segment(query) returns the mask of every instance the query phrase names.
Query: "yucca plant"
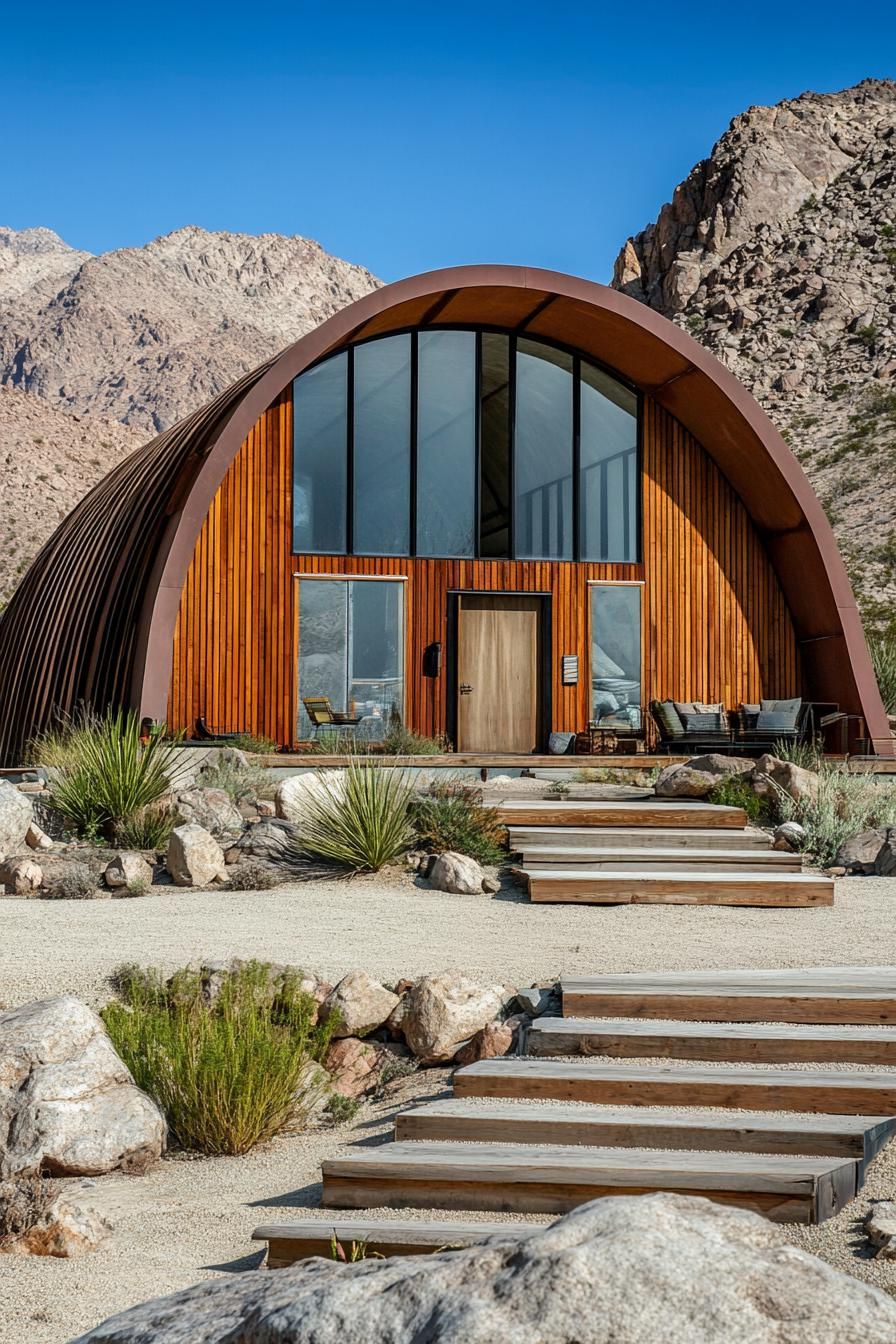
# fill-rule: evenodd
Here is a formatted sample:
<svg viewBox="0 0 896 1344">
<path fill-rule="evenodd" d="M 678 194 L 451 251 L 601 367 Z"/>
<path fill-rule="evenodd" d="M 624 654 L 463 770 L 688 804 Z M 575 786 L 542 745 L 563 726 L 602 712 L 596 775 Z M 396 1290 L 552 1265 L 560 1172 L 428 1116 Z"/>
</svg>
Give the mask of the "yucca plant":
<svg viewBox="0 0 896 1344">
<path fill-rule="evenodd" d="M 291 841 L 292 852 L 299 858 L 321 860 L 352 871 L 377 871 L 409 849 L 414 837 L 408 814 L 413 791 L 410 781 L 403 771 L 354 760 L 346 769 L 320 775 L 318 788 L 307 796 L 297 834 Z"/>
<path fill-rule="evenodd" d="M 316 1025 L 317 1005 L 312 996 L 299 989 L 299 976 L 292 971 L 275 978 L 268 963 L 247 962 L 224 973 L 215 996 L 207 995 L 200 973 L 189 969 L 178 972 L 167 984 L 160 973 L 127 967 L 117 975 L 120 1000 L 109 1003 L 101 1013 L 115 1048 L 130 1069 L 138 1085 L 154 1098 L 166 1117 L 172 1139 L 181 1147 L 209 1154 L 242 1154 L 288 1127 L 299 1127 L 321 1098 L 324 1079 L 307 1084 L 309 1063 L 321 1061 L 339 1021 L 331 1015 L 325 1024 Z"/>
<path fill-rule="evenodd" d="M 125 713 L 119 710 L 100 717 L 84 718 L 71 726 L 68 760 L 58 765 L 50 787 L 50 804 L 76 834 L 85 838 L 115 839 L 116 829 L 160 801 L 169 790 L 171 779 L 176 770 L 178 743 L 155 733 L 142 742 L 139 720 L 133 712 Z"/>
<path fill-rule="evenodd" d="M 869 649 L 875 674 L 886 712 L 896 716 L 896 636 L 880 635 L 869 640 Z"/>
</svg>

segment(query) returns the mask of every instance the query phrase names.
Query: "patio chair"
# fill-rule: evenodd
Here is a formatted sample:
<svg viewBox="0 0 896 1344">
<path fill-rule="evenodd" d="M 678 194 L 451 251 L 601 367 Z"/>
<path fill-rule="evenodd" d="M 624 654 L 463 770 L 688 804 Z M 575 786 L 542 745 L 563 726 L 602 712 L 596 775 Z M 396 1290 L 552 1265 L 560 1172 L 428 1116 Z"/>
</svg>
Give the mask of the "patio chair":
<svg viewBox="0 0 896 1344">
<path fill-rule="evenodd" d="M 328 696 L 310 696 L 303 698 L 302 702 L 316 736 L 322 729 L 341 730 L 346 729 L 353 731 L 361 720 L 361 715 L 354 716 L 343 711 L 334 710 Z"/>
<path fill-rule="evenodd" d="M 659 701 L 654 700 L 650 702 L 651 715 L 659 731 L 659 740 L 656 745 L 657 751 L 669 754 L 699 754 L 705 751 L 716 751 L 732 747 L 733 735 L 727 712 L 722 705 L 705 706 L 697 702 L 676 702 L 672 700 Z"/>
<path fill-rule="evenodd" d="M 737 746 L 747 751 L 762 753 L 771 751 L 777 742 L 794 742 L 803 740 L 809 719 L 809 706 L 798 697 L 786 700 L 776 700 L 764 699 L 755 704 L 742 703 L 737 709 Z"/>
</svg>

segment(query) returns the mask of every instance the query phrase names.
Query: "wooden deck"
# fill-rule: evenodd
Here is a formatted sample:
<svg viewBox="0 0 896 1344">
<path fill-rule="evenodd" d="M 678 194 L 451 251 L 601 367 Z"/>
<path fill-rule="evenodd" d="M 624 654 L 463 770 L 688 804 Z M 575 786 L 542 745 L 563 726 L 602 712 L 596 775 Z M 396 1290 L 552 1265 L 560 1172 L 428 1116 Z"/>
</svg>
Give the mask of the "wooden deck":
<svg viewBox="0 0 896 1344">
<path fill-rule="evenodd" d="M 543 801 L 520 799 L 506 799 L 496 806 L 500 817 L 507 826 L 618 827 L 658 827 L 745 830 L 748 819 L 743 809 L 695 802 L 683 803 L 652 798 L 638 801 Z"/>
</svg>

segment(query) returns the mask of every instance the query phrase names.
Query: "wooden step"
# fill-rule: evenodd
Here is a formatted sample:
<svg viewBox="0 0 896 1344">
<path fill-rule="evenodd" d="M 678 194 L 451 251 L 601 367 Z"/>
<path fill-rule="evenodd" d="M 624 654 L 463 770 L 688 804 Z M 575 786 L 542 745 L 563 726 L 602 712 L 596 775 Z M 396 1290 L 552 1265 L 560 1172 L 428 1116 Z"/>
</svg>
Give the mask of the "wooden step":
<svg viewBox="0 0 896 1344">
<path fill-rule="evenodd" d="M 323 1162 L 323 1203 L 338 1208 L 410 1207 L 544 1213 L 562 1213 L 592 1199 L 612 1195 L 676 1191 L 752 1209 L 776 1221 L 819 1222 L 833 1215 L 857 1194 L 859 1174 L 856 1161 L 822 1157 L 739 1153 L 672 1152 L 658 1149 L 408 1142 L 358 1150 Z"/>
<path fill-rule="evenodd" d="M 505 1222 L 468 1222 L 365 1219 L 348 1220 L 335 1217 L 331 1219 L 306 1219 L 289 1223 L 267 1224 L 254 1229 L 252 1240 L 268 1242 L 266 1264 L 269 1269 L 282 1268 L 303 1259 L 314 1257 L 332 1258 L 332 1241 L 334 1237 L 349 1258 L 353 1244 L 363 1246 L 366 1256 L 388 1257 L 429 1253 L 473 1245 L 493 1237 L 516 1240 L 523 1240 L 542 1230 L 542 1225 Z"/>
<path fill-rule="evenodd" d="M 618 1107 L 558 1102 L 492 1102 L 452 1098 L 427 1103 L 398 1113 L 395 1120 L 396 1141 L 438 1141 L 493 1142 L 665 1148 L 776 1153 L 796 1153 L 853 1158 L 866 1165 L 896 1132 L 896 1117 L 738 1112 L 677 1113 L 669 1109 L 642 1107 Z"/>
<path fill-rule="evenodd" d="M 695 848 L 630 848 L 595 850 L 585 847 L 558 847 L 543 845 L 527 845 L 522 851 L 522 866 L 527 872 L 540 873 L 568 868 L 583 873 L 633 870 L 647 872 L 802 872 L 802 857 L 795 853 L 770 850 L 699 850 Z"/>
<path fill-rule="evenodd" d="M 593 978 L 569 978 L 562 982 L 564 1015 L 577 1016 L 632 1017 L 721 1021 L 757 1021 L 870 1025 L 896 1023 L 896 966 L 860 968 L 848 967 L 809 968 L 767 971 L 712 971 L 609 975 Z"/>
<path fill-rule="evenodd" d="M 834 899 L 834 883 L 830 878 L 807 873 L 778 874 L 772 873 L 688 873 L 677 870 L 661 872 L 628 869 L 590 873 L 567 869 L 536 871 L 522 869 L 532 903 L 722 905 L 776 906 L 781 907 L 830 906 Z"/>
<path fill-rule="evenodd" d="M 495 1059 L 480 1061 L 457 1070 L 452 1079 L 456 1096 L 566 1100 L 615 1105 L 735 1107 L 752 1110 L 787 1110 L 829 1114 L 896 1115 L 896 1072 L 855 1072 L 828 1070 L 749 1069 L 736 1066 L 720 1066 L 712 1069 L 670 1065 L 640 1066 L 580 1060 Z"/>
<path fill-rule="evenodd" d="M 693 802 L 670 801 L 653 799 L 640 802 L 620 801 L 604 801 L 576 802 L 505 799 L 497 805 L 498 816 L 507 826 L 540 825 L 582 827 L 631 827 L 718 828 L 743 830 L 747 824 L 746 813 L 740 808 Z"/>
<path fill-rule="evenodd" d="M 596 1055 L 636 1058 L 655 1057 L 706 1060 L 760 1062 L 836 1062 L 896 1066 L 896 1032 L 893 1028 L 687 1022 L 620 1022 L 609 1019 L 561 1017 L 542 1017 L 535 1020 L 526 1034 L 526 1053 L 534 1057 Z"/>
<path fill-rule="evenodd" d="M 767 833 L 749 827 L 745 830 L 708 829 L 703 827 L 679 828 L 660 826 L 628 827 L 619 825 L 602 827 L 541 826 L 510 825 L 509 830 L 510 847 L 513 852 L 523 852 L 531 845 L 545 845 L 586 849 L 593 854 L 608 849 L 639 848 L 723 850 L 732 849 L 770 851 L 771 839 Z"/>
</svg>

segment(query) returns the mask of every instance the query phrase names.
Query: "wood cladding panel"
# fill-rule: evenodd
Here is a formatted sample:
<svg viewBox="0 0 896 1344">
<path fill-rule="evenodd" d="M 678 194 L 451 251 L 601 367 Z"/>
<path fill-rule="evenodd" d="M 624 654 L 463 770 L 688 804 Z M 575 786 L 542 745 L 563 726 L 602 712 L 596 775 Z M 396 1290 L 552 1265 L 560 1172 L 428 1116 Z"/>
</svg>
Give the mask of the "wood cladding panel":
<svg viewBox="0 0 896 1344">
<path fill-rule="evenodd" d="M 642 582 L 643 698 L 698 699 L 734 707 L 742 701 L 795 695 L 801 691 L 799 656 L 790 616 L 761 539 L 730 485 L 690 433 L 648 398 L 644 399 L 642 482 L 642 563 L 628 564 L 303 556 L 291 552 L 292 401 L 289 389 L 256 424 L 229 469 L 200 533 L 183 593 L 176 632 L 169 714 L 171 726 L 190 729 L 201 714 L 215 730 L 261 733 L 284 745 L 295 744 L 297 709 L 298 610 L 296 573 L 394 576 L 406 579 L 406 720 L 416 730 L 431 736 L 445 731 L 447 721 L 449 593 L 464 590 L 549 594 L 551 601 L 551 726 L 557 730 L 580 730 L 590 716 L 590 633 L 589 580 Z M 446 654 L 439 679 L 422 676 L 423 651 L 431 642 L 441 642 Z M 561 656 L 579 655 L 579 685 L 561 685 Z"/>
</svg>

